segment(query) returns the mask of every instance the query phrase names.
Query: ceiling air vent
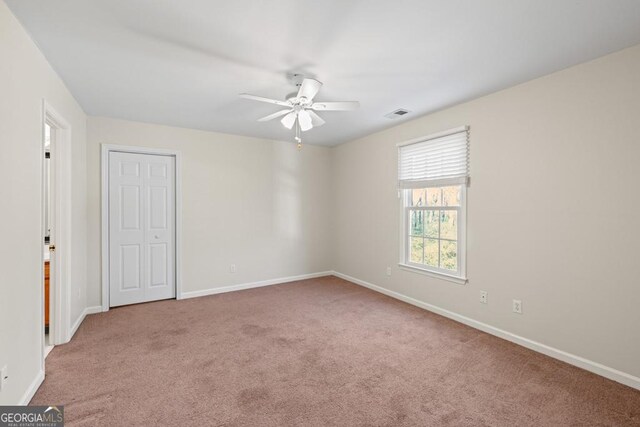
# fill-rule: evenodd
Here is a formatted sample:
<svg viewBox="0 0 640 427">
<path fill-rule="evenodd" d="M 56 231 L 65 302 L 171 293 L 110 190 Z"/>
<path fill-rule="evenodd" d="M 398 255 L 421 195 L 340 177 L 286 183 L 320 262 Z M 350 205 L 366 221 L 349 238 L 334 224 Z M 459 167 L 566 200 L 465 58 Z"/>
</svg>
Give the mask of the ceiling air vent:
<svg viewBox="0 0 640 427">
<path fill-rule="evenodd" d="M 391 119 L 395 119 L 403 116 L 409 113 L 411 111 L 404 109 L 398 109 L 394 111 L 385 115 L 384 117 Z"/>
</svg>

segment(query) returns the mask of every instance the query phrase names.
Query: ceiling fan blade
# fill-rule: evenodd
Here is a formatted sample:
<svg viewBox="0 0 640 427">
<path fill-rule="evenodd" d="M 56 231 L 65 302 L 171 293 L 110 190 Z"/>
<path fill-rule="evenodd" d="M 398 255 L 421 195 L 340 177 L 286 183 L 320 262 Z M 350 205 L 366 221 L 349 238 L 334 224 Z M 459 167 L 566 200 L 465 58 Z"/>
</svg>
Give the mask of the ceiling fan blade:
<svg viewBox="0 0 640 427">
<path fill-rule="evenodd" d="M 312 110 L 306 110 L 310 116 L 314 127 L 322 126 L 325 122 L 319 115 Z"/>
<path fill-rule="evenodd" d="M 300 130 L 305 131 L 309 130 L 314 127 L 313 126 L 312 120 L 311 116 L 309 112 L 305 110 L 301 110 L 298 114 L 298 120 L 300 124 Z"/>
<path fill-rule="evenodd" d="M 241 93 L 239 96 L 246 99 L 254 100 L 278 105 L 283 106 L 291 106 L 290 102 L 272 99 L 258 96 L 245 93 Z"/>
<path fill-rule="evenodd" d="M 286 128 L 291 129 L 292 129 L 295 122 L 297 116 L 295 111 L 291 111 L 291 112 L 282 118 L 281 122 Z"/>
<path fill-rule="evenodd" d="M 320 89 L 322 85 L 322 83 L 315 79 L 305 78 L 302 83 L 300 87 L 299 91 L 297 95 L 297 98 L 305 97 L 309 102 L 313 99 Z"/>
<path fill-rule="evenodd" d="M 358 101 L 342 101 L 340 102 L 317 102 L 312 104 L 310 108 L 317 111 L 345 111 L 357 109 L 360 105 Z"/>
<path fill-rule="evenodd" d="M 258 121 L 263 122 L 269 121 L 273 119 L 277 118 L 286 114 L 290 112 L 292 110 L 288 109 L 285 109 L 261 118 L 259 119 L 258 120 Z"/>
</svg>

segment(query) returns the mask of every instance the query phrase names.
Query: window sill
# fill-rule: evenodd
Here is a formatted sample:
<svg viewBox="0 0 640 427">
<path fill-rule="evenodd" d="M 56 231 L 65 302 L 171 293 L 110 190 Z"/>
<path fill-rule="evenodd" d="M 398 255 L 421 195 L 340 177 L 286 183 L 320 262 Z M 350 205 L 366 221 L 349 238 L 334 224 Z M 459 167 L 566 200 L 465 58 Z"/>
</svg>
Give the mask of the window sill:
<svg viewBox="0 0 640 427">
<path fill-rule="evenodd" d="M 399 267 L 405 270 L 425 275 L 431 277 L 452 282 L 457 284 L 462 285 L 466 284 L 468 280 L 467 278 L 450 275 L 443 273 L 431 271 L 417 267 L 401 263 L 398 263 Z"/>
</svg>

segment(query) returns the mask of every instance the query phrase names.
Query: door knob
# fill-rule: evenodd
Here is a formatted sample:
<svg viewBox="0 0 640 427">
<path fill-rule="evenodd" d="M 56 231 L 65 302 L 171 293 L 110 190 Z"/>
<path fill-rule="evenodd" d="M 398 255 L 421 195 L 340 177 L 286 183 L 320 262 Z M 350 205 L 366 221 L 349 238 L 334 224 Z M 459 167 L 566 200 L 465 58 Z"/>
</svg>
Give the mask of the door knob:
<svg viewBox="0 0 640 427">
<path fill-rule="evenodd" d="M 49 245 L 49 251 L 51 252 L 55 252 L 56 248 L 55 245 Z"/>
</svg>

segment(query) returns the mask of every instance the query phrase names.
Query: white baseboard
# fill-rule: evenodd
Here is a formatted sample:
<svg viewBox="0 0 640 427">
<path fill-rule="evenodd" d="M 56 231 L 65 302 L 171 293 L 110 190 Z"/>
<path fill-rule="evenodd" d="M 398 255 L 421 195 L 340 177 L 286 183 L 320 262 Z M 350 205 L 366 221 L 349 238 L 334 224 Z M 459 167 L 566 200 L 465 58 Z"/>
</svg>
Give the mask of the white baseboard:
<svg viewBox="0 0 640 427">
<path fill-rule="evenodd" d="M 19 405 L 28 405 L 31 400 L 40 386 L 44 380 L 45 375 L 43 370 L 40 370 L 26 391 L 19 403 Z"/>
<path fill-rule="evenodd" d="M 405 295 L 341 273 L 334 271 L 334 275 L 343 279 L 413 305 L 446 317 L 482 331 L 501 338 L 546 355 L 631 387 L 640 390 L 640 378 L 632 375 L 584 358 L 549 346 L 512 333 L 475 320 Z"/>
<path fill-rule="evenodd" d="M 71 340 L 75 334 L 77 330 L 87 315 L 92 314 L 98 313 L 102 312 L 102 308 L 103 307 L 99 306 L 86 307 L 71 328 L 67 342 Z"/>
<path fill-rule="evenodd" d="M 321 272 L 279 278 L 234 285 L 189 292 L 183 292 L 178 299 L 186 299 L 235 291 L 273 285 L 296 281 L 309 279 L 333 275 L 333 271 L 327 271 Z"/>
</svg>

